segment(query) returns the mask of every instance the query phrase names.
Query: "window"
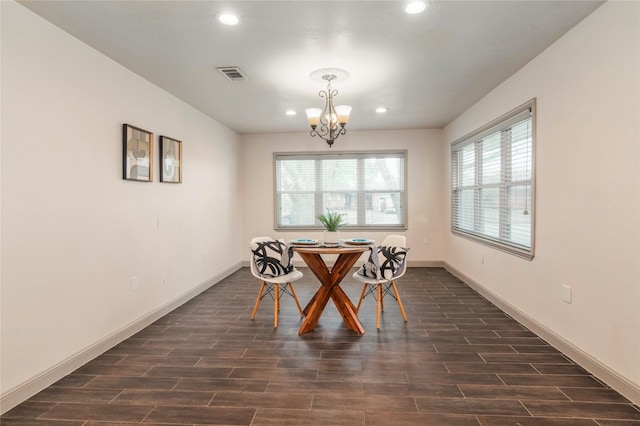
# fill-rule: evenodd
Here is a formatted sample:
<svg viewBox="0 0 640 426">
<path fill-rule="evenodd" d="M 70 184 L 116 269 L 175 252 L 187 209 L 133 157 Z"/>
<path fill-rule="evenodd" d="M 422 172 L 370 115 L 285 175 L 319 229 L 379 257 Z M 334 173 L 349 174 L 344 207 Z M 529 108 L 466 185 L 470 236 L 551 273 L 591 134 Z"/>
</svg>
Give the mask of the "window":
<svg viewBox="0 0 640 426">
<path fill-rule="evenodd" d="M 534 119 L 535 101 L 531 101 L 484 127 L 452 144 L 452 231 L 456 234 L 474 239 L 478 241 L 529 259 L 533 259 L 534 189 L 533 173 L 534 155 Z"/>
<path fill-rule="evenodd" d="M 406 152 L 375 152 L 369 153 L 296 154 L 275 154 L 275 207 L 276 229 L 321 229 L 322 225 L 317 221 L 316 216 L 327 210 L 336 211 L 344 214 L 347 224 L 343 229 L 406 229 Z"/>
</svg>

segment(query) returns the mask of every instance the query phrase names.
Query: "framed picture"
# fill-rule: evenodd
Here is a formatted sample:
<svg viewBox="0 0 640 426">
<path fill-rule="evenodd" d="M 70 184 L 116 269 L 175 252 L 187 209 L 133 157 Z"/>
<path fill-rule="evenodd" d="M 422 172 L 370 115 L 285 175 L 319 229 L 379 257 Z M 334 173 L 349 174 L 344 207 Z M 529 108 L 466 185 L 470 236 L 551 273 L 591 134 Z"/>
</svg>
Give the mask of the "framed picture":
<svg viewBox="0 0 640 426">
<path fill-rule="evenodd" d="M 160 182 L 177 183 L 182 183 L 182 142 L 166 136 L 160 136 Z"/>
<path fill-rule="evenodd" d="M 147 131 L 128 124 L 123 124 L 123 179 L 136 181 L 149 182 L 153 181 L 153 133 Z"/>
</svg>

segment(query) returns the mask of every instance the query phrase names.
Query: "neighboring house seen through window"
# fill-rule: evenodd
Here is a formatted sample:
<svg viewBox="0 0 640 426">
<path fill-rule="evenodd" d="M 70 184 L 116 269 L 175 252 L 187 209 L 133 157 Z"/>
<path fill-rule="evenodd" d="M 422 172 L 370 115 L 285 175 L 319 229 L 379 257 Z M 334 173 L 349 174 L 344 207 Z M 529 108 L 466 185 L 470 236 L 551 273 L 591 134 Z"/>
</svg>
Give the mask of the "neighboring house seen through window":
<svg viewBox="0 0 640 426">
<path fill-rule="evenodd" d="M 343 214 L 348 224 L 341 229 L 406 229 L 406 151 L 394 152 L 350 153 L 285 153 L 275 154 L 275 207 L 276 229 L 322 229 L 322 225 L 317 221 L 316 216 L 329 210 Z"/>
</svg>

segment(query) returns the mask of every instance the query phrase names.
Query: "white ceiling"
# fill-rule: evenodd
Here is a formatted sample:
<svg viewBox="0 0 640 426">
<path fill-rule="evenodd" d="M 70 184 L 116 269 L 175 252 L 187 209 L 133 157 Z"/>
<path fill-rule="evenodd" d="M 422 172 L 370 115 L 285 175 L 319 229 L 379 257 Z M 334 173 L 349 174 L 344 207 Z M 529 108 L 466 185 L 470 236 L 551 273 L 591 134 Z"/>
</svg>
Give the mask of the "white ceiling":
<svg viewBox="0 0 640 426">
<path fill-rule="evenodd" d="M 545 49 L 599 6 L 604 1 L 434 1 L 421 15 L 408 15 L 403 12 L 404 1 L 19 1 L 25 6 L 151 82 L 241 134 L 308 131 L 304 108 L 324 106 L 317 92 L 325 87 L 309 79 L 309 74 L 317 68 L 334 67 L 347 69 L 351 75 L 347 81 L 333 85 L 340 91 L 335 103 L 354 106 L 348 129 L 363 130 L 426 128 L 443 127 Z M 231 83 L 215 70 L 222 66 L 239 66 L 249 80 Z M 240 15 L 241 23 L 234 27 L 221 25 L 215 17 L 226 10 Z M 383 116 L 373 110 L 382 105 L 389 109 Z M 284 114 L 289 108 L 298 112 L 293 118 Z"/>
</svg>

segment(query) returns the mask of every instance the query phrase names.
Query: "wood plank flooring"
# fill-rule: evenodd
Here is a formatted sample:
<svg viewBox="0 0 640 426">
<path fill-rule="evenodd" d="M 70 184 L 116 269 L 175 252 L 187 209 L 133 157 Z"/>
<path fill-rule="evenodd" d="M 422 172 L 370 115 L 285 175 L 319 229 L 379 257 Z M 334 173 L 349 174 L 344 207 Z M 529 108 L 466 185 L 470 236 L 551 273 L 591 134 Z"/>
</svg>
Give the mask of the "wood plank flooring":
<svg viewBox="0 0 640 426">
<path fill-rule="evenodd" d="M 640 425 L 640 409 L 612 390 L 441 268 L 411 268 L 397 284 L 409 319 L 405 324 L 394 300 L 387 297 L 380 331 L 375 329 L 375 300 L 366 298 L 359 314 L 367 333 L 359 337 L 346 328 L 331 301 L 314 332 L 299 336 L 297 332 L 301 322 L 294 301 L 286 295 L 282 301 L 278 329 L 273 329 L 273 300 L 264 298 L 253 322 L 250 317 L 260 284 L 245 267 L 150 326 L 13 409 L 0 418 L 2 426 L 211 425 L 374 425 L 501 426 L 505 425 L 612 426 Z M 308 269 L 300 268 L 306 276 L 294 285 L 301 303 L 306 304 L 319 284 Z M 360 293 L 361 286 L 350 277 L 341 285 L 355 303 Z"/>
</svg>

